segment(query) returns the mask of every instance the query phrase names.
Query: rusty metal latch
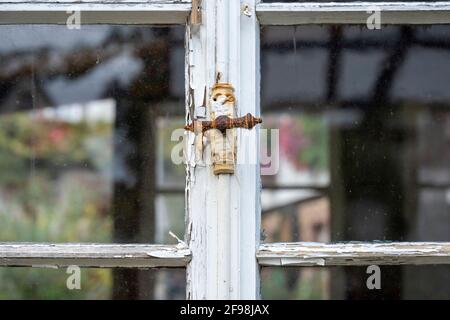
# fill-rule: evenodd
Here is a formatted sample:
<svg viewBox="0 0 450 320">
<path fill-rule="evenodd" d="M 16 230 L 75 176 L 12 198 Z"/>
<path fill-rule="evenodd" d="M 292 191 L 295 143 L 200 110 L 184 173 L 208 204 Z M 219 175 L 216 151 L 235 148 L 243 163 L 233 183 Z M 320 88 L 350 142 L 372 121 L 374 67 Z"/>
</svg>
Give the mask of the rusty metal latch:
<svg viewBox="0 0 450 320">
<path fill-rule="evenodd" d="M 195 132 L 195 128 L 199 128 L 203 133 L 208 130 L 212 129 L 216 129 L 220 131 L 224 134 L 227 129 L 240 128 L 251 129 L 258 124 L 262 123 L 262 119 L 258 117 L 254 117 L 252 114 L 248 113 L 244 116 L 239 118 L 231 118 L 227 116 L 223 115 L 219 117 L 212 121 L 198 121 L 194 120 L 191 124 L 184 126 L 185 130 Z"/>
<path fill-rule="evenodd" d="M 186 130 L 196 133 L 196 138 L 201 152 L 203 143 L 203 136 L 207 136 L 210 142 L 213 168 L 214 175 L 225 174 L 233 174 L 234 170 L 237 150 L 236 145 L 237 138 L 235 128 L 240 128 L 251 129 L 258 124 L 262 123 L 262 119 L 254 116 L 249 113 L 242 117 L 235 118 L 236 110 L 236 100 L 234 94 L 234 89 L 232 85 L 228 83 L 216 83 L 212 88 L 208 105 L 210 113 L 210 121 L 204 120 L 194 120 L 183 128 Z"/>
</svg>

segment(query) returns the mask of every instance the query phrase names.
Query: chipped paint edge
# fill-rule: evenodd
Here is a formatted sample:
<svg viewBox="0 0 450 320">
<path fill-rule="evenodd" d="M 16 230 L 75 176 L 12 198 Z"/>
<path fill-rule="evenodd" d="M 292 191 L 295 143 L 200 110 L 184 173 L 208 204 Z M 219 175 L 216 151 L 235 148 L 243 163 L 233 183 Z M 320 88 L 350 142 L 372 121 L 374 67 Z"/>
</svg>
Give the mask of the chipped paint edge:
<svg viewBox="0 0 450 320">
<path fill-rule="evenodd" d="M 450 264 L 450 242 L 394 242 L 382 243 L 374 242 L 370 243 L 358 242 L 350 243 L 336 243 L 332 244 L 314 243 L 279 243 L 265 244 L 261 245 L 258 251 L 257 256 L 258 261 L 261 266 L 358 266 L 375 264 L 378 265 L 399 265 Z"/>
<path fill-rule="evenodd" d="M 0 266 L 54 267 L 60 267 L 72 265 L 76 265 L 84 267 L 97 267 L 104 268 L 118 267 L 141 268 L 178 267 L 183 267 L 187 265 L 191 258 L 191 253 L 188 247 L 182 244 L 172 245 L 123 244 L 90 244 L 84 243 L 76 244 L 72 243 L 58 244 L 30 243 L 0 243 Z"/>
</svg>

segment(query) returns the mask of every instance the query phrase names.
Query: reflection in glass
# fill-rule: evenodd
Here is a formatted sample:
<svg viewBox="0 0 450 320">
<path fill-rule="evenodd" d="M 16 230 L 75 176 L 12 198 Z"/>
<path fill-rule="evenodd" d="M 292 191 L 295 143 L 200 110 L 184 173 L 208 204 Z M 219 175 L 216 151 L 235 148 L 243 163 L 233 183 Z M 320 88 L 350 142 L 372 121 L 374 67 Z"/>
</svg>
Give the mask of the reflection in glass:
<svg viewBox="0 0 450 320">
<path fill-rule="evenodd" d="M 262 299 L 312 299 L 316 300 L 343 299 L 387 299 L 412 299 L 416 300 L 429 299 L 438 299 L 446 300 L 450 299 L 450 266 L 442 265 L 425 265 L 421 266 L 380 266 L 380 289 L 369 290 L 367 286 L 367 280 L 374 272 L 367 273 L 367 267 L 328 267 L 324 268 L 318 267 L 287 268 L 263 267 L 261 274 Z M 374 284 L 374 280 L 369 283 Z"/>
<path fill-rule="evenodd" d="M 263 176 L 262 213 L 263 234 L 266 242 L 283 241 L 449 241 L 450 237 L 450 93 L 447 86 L 450 81 L 450 25 L 424 26 L 386 26 L 375 32 L 359 26 L 329 26 L 266 27 L 261 31 L 262 91 L 262 109 L 266 127 L 280 130 L 280 171 L 275 176 Z M 302 271 L 302 278 L 316 284 L 305 284 L 306 291 L 298 293 L 297 297 L 333 297 L 333 291 L 322 287 L 323 283 L 333 284 L 338 279 L 344 282 L 336 286 L 347 288 L 341 298 L 365 298 L 360 272 L 350 268 L 345 277 L 336 278 L 325 271 Z M 434 283 L 434 277 L 446 277 L 449 270 L 439 267 L 419 270 L 434 270 L 429 274 L 421 272 L 409 278 L 408 268 L 384 267 L 385 272 L 392 280 L 386 281 L 382 298 L 416 297 L 412 294 L 408 296 L 406 279 L 413 279 L 418 283 Z M 272 278 L 291 284 L 298 271 L 287 271 L 284 279 L 276 271 Z M 448 297 L 448 287 L 443 295 L 437 291 L 436 297 Z"/>
<path fill-rule="evenodd" d="M 184 206 L 182 201 L 184 186 L 184 172 L 182 166 L 175 166 L 170 159 L 170 150 L 175 143 L 170 138 L 172 128 L 182 127 L 184 120 L 184 31 L 182 27 L 160 28 L 141 26 L 85 25 L 79 30 L 68 30 L 65 26 L 31 25 L 0 26 L 0 159 L 0 241 L 67 242 L 174 243 L 174 239 L 167 237 L 168 230 L 173 230 L 179 237 L 183 237 Z M 149 271 L 131 270 L 117 270 L 112 274 L 113 296 L 117 298 L 129 298 L 150 297 L 155 282 L 147 281 Z M 177 198 L 167 202 L 168 197 Z"/>
</svg>

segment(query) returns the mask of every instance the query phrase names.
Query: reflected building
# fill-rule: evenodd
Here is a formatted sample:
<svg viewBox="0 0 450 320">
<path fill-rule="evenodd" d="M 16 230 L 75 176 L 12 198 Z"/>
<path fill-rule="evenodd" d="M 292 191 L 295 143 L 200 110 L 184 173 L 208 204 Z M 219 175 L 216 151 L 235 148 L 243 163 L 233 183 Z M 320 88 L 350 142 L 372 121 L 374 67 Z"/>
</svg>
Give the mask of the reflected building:
<svg viewBox="0 0 450 320">
<path fill-rule="evenodd" d="M 450 234 L 450 116 L 448 83 L 450 79 L 449 26 L 385 26 L 380 30 L 372 31 L 360 26 L 322 26 L 266 27 L 261 31 L 262 90 L 262 112 L 266 128 L 280 128 L 280 170 L 277 175 L 262 177 L 267 198 L 273 199 L 265 204 L 263 195 L 263 226 L 266 230 L 267 241 L 448 241 Z M 349 299 L 376 298 L 383 299 L 449 297 L 448 266 L 415 268 L 411 267 L 382 267 L 384 286 L 382 292 L 367 291 L 365 268 L 334 268 L 328 281 L 316 281 L 317 286 L 325 286 L 322 297 Z M 291 287 L 288 291 L 301 290 L 294 285 L 306 271 L 289 270 L 284 273 Z M 426 283 L 418 290 L 414 284 L 418 279 Z M 275 209 L 269 206 L 276 201 L 280 202 Z"/>
<path fill-rule="evenodd" d="M 3 128 L 0 133 L 0 164 L 2 172 L 15 171 L 17 179 L 5 173 L 0 178 L 0 196 L 4 199 L 0 214 L 0 225 L 12 227 L 16 232 L 0 231 L 1 241 L 80 242 L 155 243 L 169 242 L 168 231 L 172 230 L 181 238 L 184 233 L 184 194 L 170 192 L 175 187 L 184 188 L 184 170 L 170 163 L 170 130 L 184 125 L 184 31 L 182 27 L 160 28 L 133 26 L 84 26 L 79 30 L 69 30 L 63 26 L 23 25 L 24 26 L 0 26 L 0 122 Z M 112 283 L 112 297 L 124 299 L 157 298 L 184 298 L 184 271 L 157 271 L 114 269 L 110 280 L 103 282 L 104 287 Z M 27 226 L 26 232 L 18 232 Z"/>
</svg>

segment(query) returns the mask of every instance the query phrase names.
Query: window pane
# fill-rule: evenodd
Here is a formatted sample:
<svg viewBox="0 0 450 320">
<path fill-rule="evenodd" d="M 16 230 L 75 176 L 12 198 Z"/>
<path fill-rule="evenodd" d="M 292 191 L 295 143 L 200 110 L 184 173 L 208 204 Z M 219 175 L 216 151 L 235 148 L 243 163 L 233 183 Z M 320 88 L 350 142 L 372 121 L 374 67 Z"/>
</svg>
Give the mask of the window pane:
<svg viewBox="0 0 450 320">
<path fill-rule="evenodd" d="M 121 282 L 124 292 L 119 296 L 115 296 L 113 292 L 113 275 L 112 270 L 100 268 L 89 268 L 73 269 L 61 268 L 57 269 L 43 268 L 13 267 L 1 267 L 0 272 L 0 300 L 7 299 L 64 299 L 92 299 L 99 300 L 130 297 L 136 295 L 129 292 L 135 288 L 137 283 L 146 284 L 145 289 L 135 298 L 140 299 L 185 299 L 185 269 L 155 269 L 140 271 L 139 276 L 132 278 L 115 280 Z M 137 270 L 126 270 L 134 272 L 137 276 Z M 78 281 L 77 275 L 81 276 Z"/>
<path fill-rule="evenodd" d="M 379 283 L 376 277 L 378 271 L 367 270 L 367 267 L 362 267 L 288 268 L 264 267 L 261 274 L 263 299 L 318 299 L 322 300 L 335 299 L 381 299 L 385 300 L 396 299 L 450 299 L 450 266 L 438 265 L 429 265 L 425 266 L 380 266 L 379 273 Z M 368 289 L 367 282 L 369 283 L 372 289 Z"/>
<path fill-rule="evenodd" d="M 450 98 L 448 86 L 450 79 L 450 26 L 387 26 L 375 32 L 359 26 L 333 26 L 266 27 L 261 31 L 262 51 L 262 108 L 265 128 L 279 130 L 279 172 L 275 175 L 263 175 L 262 224 L 267 241 L 343 241 L 347 240 L 450 241 Z"/>
<path fill-rule="evenodd" d="M 175 239 L 166 237 L 168 230 L 174 229 L 179 237 L 183 238 L 184 209 L 182 205 L 157 200 L 169 191 L 183 197 L 184 183 L 184 168 L 171 162 L 171 150 L 176 142 L 171 141 L 171 131 L 184 125 L 184 27 L 165 28 L 145 26 L 83 25 L 80 30 L 69 30 L 65 26 L 47 25 L 22 25 L 17 26 L 0 26 L 0 188 L 0 241 L 79 242 L 142 242 L 151 243 L 159 241 L 174 243 Z M 158 230 L 157 226 L 164 226 L 164 230 Z"/>
</svg>

